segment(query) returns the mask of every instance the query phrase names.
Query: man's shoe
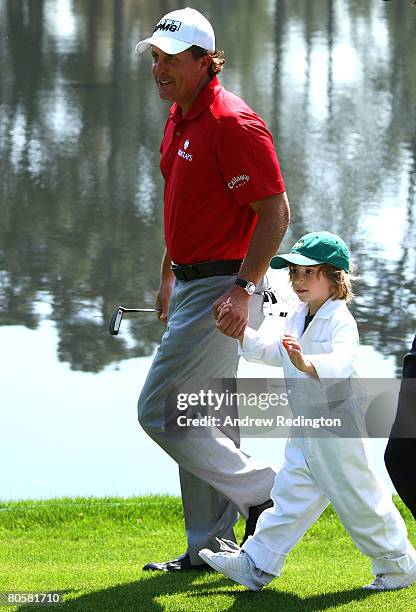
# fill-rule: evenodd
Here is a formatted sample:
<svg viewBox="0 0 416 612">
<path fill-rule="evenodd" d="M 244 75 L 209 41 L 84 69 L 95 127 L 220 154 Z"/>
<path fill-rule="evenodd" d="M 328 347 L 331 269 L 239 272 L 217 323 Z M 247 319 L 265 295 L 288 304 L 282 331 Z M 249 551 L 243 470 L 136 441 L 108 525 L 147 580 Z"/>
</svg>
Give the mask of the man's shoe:
<svg viewBox="0 0 416 612">
<path fill-rule="evenodd" d="M 242 546 L 250 535 L 253 535 L 255 530 L 258 519 L 261 513 L 268 508 L 273 507 L 273 501 L 270 499 L 262 504 L 255 506 L 249 507 L 249 515 L 246 521 L 246 526 L 244 536 L 242 540 L 241 545 Z"/>
<path fill-rule="evenodd" d="M 404 574 L 396 574 L 390 573 L 382 574 L 378 574 L 371 584 L 366 585 L 362 588 L 366 590 L 385 591 L 406 588 L 416 582 L 416 566 L 411 572 Z"/>
<path fill-rule="evenodd" d="M 244 551 L 239 550 L 219 552 L 215 553 L 208 549 L 203 549 L 199 552 L 199 556 L 209 565 L 214 569 L 234 581 L 245 586 L 254 591 L 259 591 L 263 585 L 254 576 L 249 563 L 247 556 Z"/>
<path fill-rule="evenodd" d="M 205 563 L 195 565 L 191 564 L 189 553 L 185 553 L 177 558 L 169 561 L 156 563 L 149 563 L 144 566 L 142 570 L 149 571 L 161 571 L 166 572 L 200 570 L 198 571 L 207 570 L 211 568 Z"/>
</svg>

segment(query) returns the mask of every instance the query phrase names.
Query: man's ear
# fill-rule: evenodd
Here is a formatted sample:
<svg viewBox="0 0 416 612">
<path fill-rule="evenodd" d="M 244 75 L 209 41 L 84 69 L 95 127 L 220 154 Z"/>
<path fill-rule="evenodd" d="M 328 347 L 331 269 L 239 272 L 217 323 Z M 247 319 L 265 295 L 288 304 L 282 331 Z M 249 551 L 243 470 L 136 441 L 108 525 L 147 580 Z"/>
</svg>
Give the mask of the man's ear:
<svg viewBox="0 0 416 612">
<path fill-rule="evenodd" d="M 203 70 L 208 69 L 211 63 L 212 59 L 210 54 L 209 54 L 202 56 L 200 59 L 200 70 Z"/>
</svg>

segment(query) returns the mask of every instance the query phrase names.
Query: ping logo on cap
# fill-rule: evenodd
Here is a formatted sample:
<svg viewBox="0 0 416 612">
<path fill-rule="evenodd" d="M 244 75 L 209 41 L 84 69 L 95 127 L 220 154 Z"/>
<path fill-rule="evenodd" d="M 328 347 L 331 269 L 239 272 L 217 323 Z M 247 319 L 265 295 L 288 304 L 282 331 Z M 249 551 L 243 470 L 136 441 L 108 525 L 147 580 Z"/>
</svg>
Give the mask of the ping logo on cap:
<svg viewBox="0 0 416 612">
<path fill-rule="evenodd" d="M 165 31 L 176 32 L 181 28 L 182 22 L 180 21 L 164 18 L 166 19 L 164 19 L 158 23 L 154 30 L 154 32 L 159 31 Z"/>
<path fill-rule="evenodd" d="M 304 242 L 304 241 L 305 240 L 301 239 L 295 243 L 293 247 L 294 250 L 294 248 L 298 248 L 302 246 L 303 246 Z"/>
<path fill-rule="evenodd" d="M 188 7 L 188 8 L 171 11 L 159 19 L 151 37 L 143 40 L 136 44 L 136 49 L 137 53 L 141 53 L 153 46 L 160 48 L 163 52 L 171 55 L 175 55 L 184 51 L 195 45 L 200 47 L 211 53 L 215 51 L 215 35 L 211 24 L 203 15 L 196 10 Z"/>
</svg>

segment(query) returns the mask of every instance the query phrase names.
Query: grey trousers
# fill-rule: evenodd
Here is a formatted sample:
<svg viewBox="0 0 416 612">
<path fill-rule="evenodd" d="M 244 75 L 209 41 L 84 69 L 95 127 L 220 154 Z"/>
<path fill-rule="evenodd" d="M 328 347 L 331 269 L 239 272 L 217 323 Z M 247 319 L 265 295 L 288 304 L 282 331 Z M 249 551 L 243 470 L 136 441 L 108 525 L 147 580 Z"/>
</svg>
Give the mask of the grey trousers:
<svg viewBox="0 0 416 612">
<path fill-rule="evenodd" d="M 224 378 L 235 379 L 238 363 L 238 342 L 217 331 L 212 311 L 213 302 L 234 282 L 234 276 L 221 276 L 187 282 L 175 281 L 169 308 L 168 326 L 147 377 L 138 402 L 139 422 L 148 435 L 178 463 L 189 555 L 193 564 L 202 563 L 197 553 L 204 546 L 218 551 L 216 537 L 234 540 L 233 528 L 239 512 L 247 518 L 250 506 L 261 504 L 270 498 L 275 472 L 269 465 L 258 463 L 239 449 L 239 431 L 221 431 L 214 427 L 198 428 L 197 432 L 191 427 L 177 431 L 171 425 L 179 415 L 176 403 L 177 391 L 211 388 L 213 384 L 221 385 Z M 253 296 L 252 303 L 257 301 L 257 321 L 250 317 L 250 325 L 257 328 L 261 321 L 260 308 L 261 296 Z"/>
</svg>

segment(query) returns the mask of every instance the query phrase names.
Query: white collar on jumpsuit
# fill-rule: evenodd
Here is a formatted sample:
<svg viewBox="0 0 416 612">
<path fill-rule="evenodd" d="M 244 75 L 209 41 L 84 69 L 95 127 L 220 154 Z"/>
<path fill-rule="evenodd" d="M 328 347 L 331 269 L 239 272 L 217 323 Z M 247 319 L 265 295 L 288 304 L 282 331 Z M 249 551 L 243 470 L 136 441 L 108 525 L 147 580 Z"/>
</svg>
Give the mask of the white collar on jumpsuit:
<svg viewBox="0 0 416 612">
<path fill-rule="evenodd" d="M 306 303 L 300 303 L 297 307 L 292 316 L 289 316 L 288 320 L 288 324 L 291 328 L 290 331 L 288 326 L 285 328 L 292 333 L 296 338 L 300 339 L 303 334 L 303 331 L 305 323 L 305 317 L 307 316 L 309 309 L 309 305 Z M 305 329 L 305 334 L 308 332 L 316 319 L 329 319 L 335 311 L 345 309 L 349 312 L 344 300 L 332 300 L 330 297 L 318 310 L 315 314 L 306 331 Z"/>
</svg>

